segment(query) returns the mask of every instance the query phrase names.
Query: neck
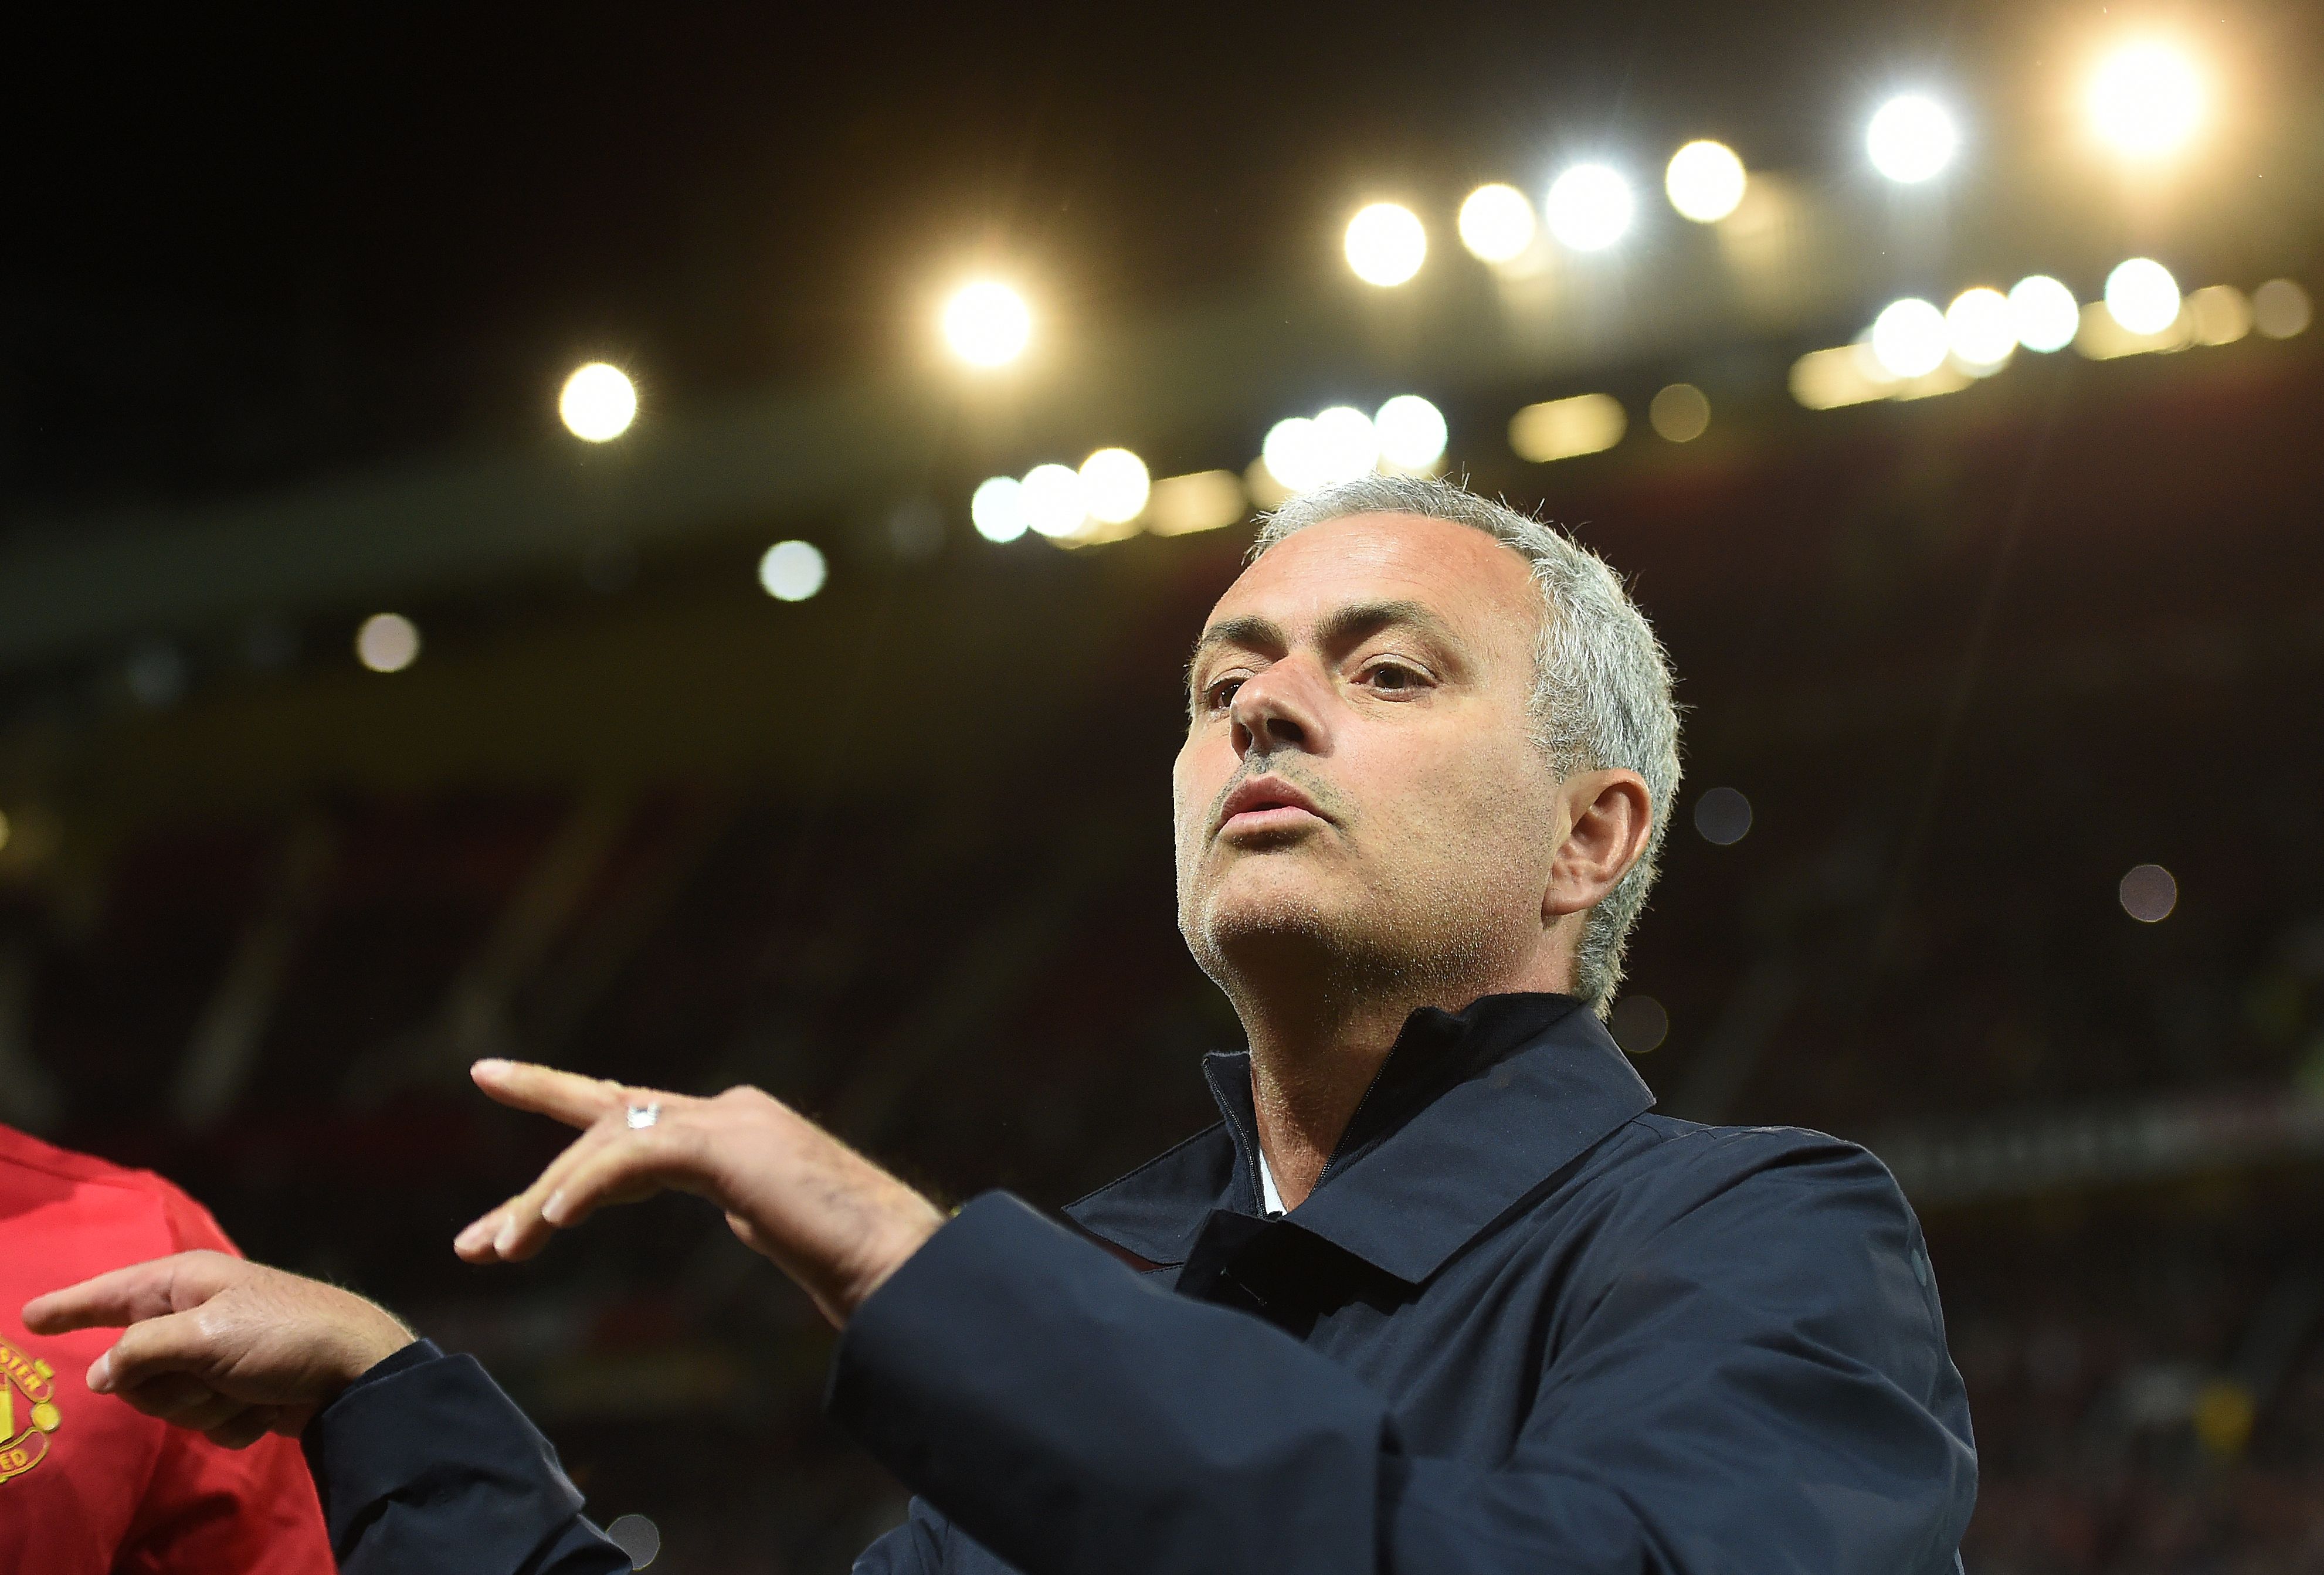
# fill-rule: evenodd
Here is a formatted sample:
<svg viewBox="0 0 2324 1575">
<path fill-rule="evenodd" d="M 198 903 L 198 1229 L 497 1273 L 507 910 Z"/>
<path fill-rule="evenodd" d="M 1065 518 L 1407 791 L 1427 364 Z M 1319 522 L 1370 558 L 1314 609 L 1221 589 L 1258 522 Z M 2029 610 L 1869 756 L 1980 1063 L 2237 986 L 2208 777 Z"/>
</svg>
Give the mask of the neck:
<svg viewBox="0 0 2324 1575">
<path fill-rule="evenodd" d="M 1238 980 L 1229 990 L 1249 1041 L 1257 1136 L 1286 1209 L 1296 1208 L 1313 1189 L 1412 1012 L 1426 1006 L 1456 1012 L 1486 994 L 1570 989 L 1570 969 L 1536 956 L 1519 967 L 1430 979 L 1414 976 L 1352 982 L 1343 976 L 1321 988 L 1310 978 L 1298 989 L 1259 990 L 1251 979 Z"/>
</svg>

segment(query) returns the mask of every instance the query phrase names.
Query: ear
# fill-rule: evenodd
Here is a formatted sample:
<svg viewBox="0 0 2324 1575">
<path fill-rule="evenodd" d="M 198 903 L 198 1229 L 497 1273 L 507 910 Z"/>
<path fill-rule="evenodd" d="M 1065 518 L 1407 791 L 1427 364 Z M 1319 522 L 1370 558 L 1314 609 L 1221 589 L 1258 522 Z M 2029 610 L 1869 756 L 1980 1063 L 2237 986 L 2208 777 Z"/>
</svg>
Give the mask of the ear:
<svg viewBox="0 0 2324 1575">
<path fill-rule="evenodd" d="M 1589 908 L 1602 899 L 1645 853 L 1652 828 L 1652 800 L 1641 776 L 1625 769 L 1577 772 L 1561 784 L 1562 805 L 1569 829 L 1554 859 L 1542 911 L 1545 924 Z"/>
</svg>

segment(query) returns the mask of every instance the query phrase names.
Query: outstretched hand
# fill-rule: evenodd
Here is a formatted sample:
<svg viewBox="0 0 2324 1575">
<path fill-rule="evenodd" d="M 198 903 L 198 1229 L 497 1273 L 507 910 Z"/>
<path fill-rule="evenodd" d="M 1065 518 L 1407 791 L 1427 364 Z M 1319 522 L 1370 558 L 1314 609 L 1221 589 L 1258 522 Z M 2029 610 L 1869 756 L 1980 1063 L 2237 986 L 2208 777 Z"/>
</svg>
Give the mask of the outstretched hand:
<svg viewBox="0 0 2324 1575">
<path fill-rule="evenodd" d="M 33 1300 L 23 1311 L 23 1324 L 34 1334 L 53 1335 L 88 1328 L 124 1327 L 124 1334 L 88 1371 L 87 1385 L 95 1393 L 117 1395 L 136 1409 L 239 1449 L 271 1431 L 296 1436 L 314 1413 L 374 1365 L 414 1341 L 414 1335 L 384 1310 L 344 1289 L 214 1251 L 189 1251 L 107 1273 Z"/>
<path fill-rule="evenodd" d="M 504 1105 L 541 1113 L 584 1131 L 529 1188 L 467 1226 L 454 1240 L 459 1257 L 475 1263 L 523 1259 L 539 1251 L 557 1230 L 576 1228 L 601 1206 L 638 1201 L 669 1189 L 703 1196 L 723 1210 L 734 1234 L 801 1285 L 833 1324 L 839 1325 L 945 1221 L 935 1204 L 770 1096 L 743 1086 L 706 1100 L 634 1088 L 528 1064 L 486 1059 L 471 1069 L 479 1088 Z"/>
</svg>

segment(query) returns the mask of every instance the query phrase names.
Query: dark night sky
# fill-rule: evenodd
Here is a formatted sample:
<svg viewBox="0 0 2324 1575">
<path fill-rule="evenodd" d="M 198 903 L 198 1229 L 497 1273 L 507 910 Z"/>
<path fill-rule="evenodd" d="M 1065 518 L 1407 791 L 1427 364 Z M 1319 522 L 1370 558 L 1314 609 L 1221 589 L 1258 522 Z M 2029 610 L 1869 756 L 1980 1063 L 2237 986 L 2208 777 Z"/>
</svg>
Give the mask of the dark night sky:
<svg viewBox="0 0 2324 1575">
<path fill-rule="evenodd" d="M 1978 134 L 1998 141 L 2049 114 L 2065 57 L 2119 16 L 2097 5 L 1648 4 L 1611 5 L 1273 5 L 1110 12 L 1093 7 L 380 7 L 333 18 L 69 15 L 19 41 L 20 77 L 42 82 L 14 179 L 0 393 L 0 504 L 11 516 L 221 492 L 452 444 L 517 441 L 543 428 L 561 373 L 586 355 L 622 359 L 669 404 L 882 363 L 926 332 L 930 291 L 978 261 L 1001 263 L 1098 317 L 1133 314 L 1335 266 L 1338 226 L 1360 201 L 1395 195 L 1443 216 L 1474 180 L 1502 177 L 1536 189 L 1562 159 L 1587 150 L 1634 157 L 1645 180 L 1677 140 L 1715 134 L 1760 167 L 1848 165 L 1864 114 L 1894 86 L 1932 81 L 1963 99 Z M 2311 88 L 2319 29 L 2311 6 L 2238 0 L 2184 13 L 2183 25 L 2254 77 Z"/>
</svg>

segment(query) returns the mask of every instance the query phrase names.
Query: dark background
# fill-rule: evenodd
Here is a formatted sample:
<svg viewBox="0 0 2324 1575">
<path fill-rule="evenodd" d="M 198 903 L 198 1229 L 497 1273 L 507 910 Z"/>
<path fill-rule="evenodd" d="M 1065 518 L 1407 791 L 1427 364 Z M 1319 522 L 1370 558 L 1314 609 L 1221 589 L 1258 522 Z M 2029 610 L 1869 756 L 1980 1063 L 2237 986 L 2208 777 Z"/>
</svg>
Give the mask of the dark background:
<svg viewBox="0 0 2324 1575">
<path fill-rule="evenodd" d="M 2145 249 L 2197 283 L 2323 282 L 2324 25 L 2312 7 L 2255 4 L 2124 14 L 2095 5 L 1019 8 L 1009 13 L 608 7 L 154 20 L 51 13 L 28 32 L 0 301 L 0 584 L 63 631 L 16 642 L 0 668 L 0 1118 L 186 1184 L 254 1255 L 353 1283 L 490 1364 L 547 1425 L 602 1516 L 650 1516 L 673 1571 L 836 1570 L 900 1508 L 899 1491 L 816 1414 L 827 1336 L 802 1299 L 686 1202 L 618 1212 L 522 1268 L 465 1269 L 448 1237 L 546 1162 L 557 1136 L 467 1091 L 466 1059 L 502 1052 L 696 1092 L 755 1081 L 948 1197 L 1002 1185 L 1059 1204 L 1211 1119 L 1196 1062 L 1237 1027 L 1173 931 L 1166 797 L 1184 649 L 1250 540 L 1244 529 L 1080 549 L 978 539 L 965 512 L 977 477 L 1130 438 L 1164 472 L 1245 465 L 1274 417 L 1423 386 L 1450 417 L 1455 471 L 1567 523 L 1630 577 L 1683 675 L 1688 781 L 1630 975 L 1670 1024 L 1637 1064 L 1675 1114 L 1814 1126 L 1865 1141 L 1894 1165 L 1927 1220 L 1986 1465 L 1972 1572 L 2323 1569 L 2324 758 L 2313 695 L 2324 670 L 2324 334 L 2102 361 L 2033 355 L 1958 395 L 1817 413 L 1783 392 L 1792 356 L 1853 338 L 1886 299 L 2056 270 L 2091 299 L 2110 258 Z M 1580 349 L 1508 354 L 1450 214 L 1479 180 L 1540 187 L 1582 152 L 1628 160 L 1646 208 L 1668 149 L 1701 134 L 1817 197 L 1850 272 L 1775 318 L 1737 315 L 1657 336 L 1646 287 L 1625 285 L 1628 326 Z M 573 449 L 553 410 L 567 370 L 602 356 L 639 380 L 640 428 L 575 473 L 597 490 L 568 540 L 425 573 L 391 549 L 433 528 L 425 512 L 332 513 L 420 473 L 522 505 Z M 855 495 L 727 510 L 648 530 L 659 499 L 620 488 L 619 456 L 786 398 L 863 443 Z M 2102 179 L 2067 151 L 2071 88 L 2090 49 L 2149 23 L 2178 30 L 2224 84 L 2217 135 L 2171 180 Z M 1136 347 L 1076 374 L 1114 401 L 1100 415 L 933 368 L 931 316 L 947 283 L 978 267 L 1025 280 L 1051 340 Z M 1860 124 L 1892 88 L 1939 84 L 1969 132 L 1942 209 L 1909 209 L 1861 170 Z M 1348 212 L 1380 196 L 1412 203 L 1431 226 L 1427 319 L 1347 284 L 1337 240 Z M 1606 454 L 1527 466 L 1499 435 L 1518 404 L 1602 389 L 1626 403 L 1631 433 Z M 823 545 L 831 585 L 794 607 L 757 590 L 757 553 L 788 536 Z M 365 673 L 348 647 L 357 620 L 392 606 L 427 642 L 409 672 Z M 1647 396 L 1682 376 L 1712 394 L 1711 431 L 1682 447 L 1646 429 Z M 1188 335 L 1185 323 L 1308 324 L 1361 355 Z M 262 514 L 325 574 L 210 551 Z M 2133 921 L 2116 882 L 2151 861 L 2179 881 L 2167 920 Z M 1750 834 L 1714 845 L 1692 817 L 1714 787 L 1748 797 Z M 212 577 L 198 606 L 141 566 L 175 543 Z M 884 411 L 938 408 L 928 441 L 881 450 Z"/>
</svg>

